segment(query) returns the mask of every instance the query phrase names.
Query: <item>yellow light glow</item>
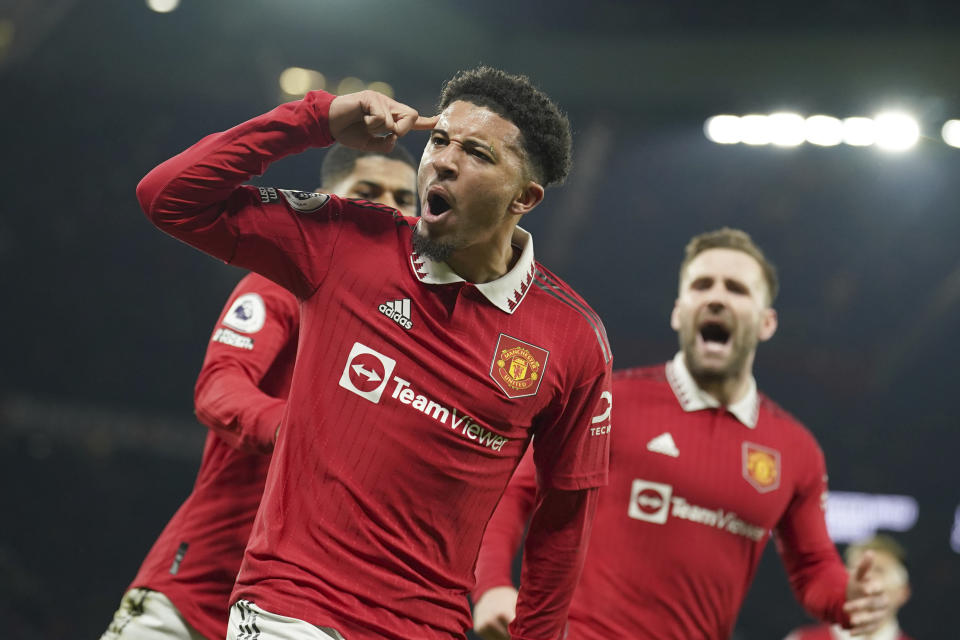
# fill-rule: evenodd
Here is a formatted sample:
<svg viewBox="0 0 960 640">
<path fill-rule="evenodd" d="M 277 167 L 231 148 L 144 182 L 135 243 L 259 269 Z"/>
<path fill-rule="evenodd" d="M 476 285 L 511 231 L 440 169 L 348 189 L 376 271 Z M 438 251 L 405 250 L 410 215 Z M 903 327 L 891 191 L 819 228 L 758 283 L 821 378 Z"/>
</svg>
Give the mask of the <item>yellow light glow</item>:
<svg viewBox="0 0 960 640">
<path fill-rule="evenodd" d="M 840 144 L 843 140 L 844 131 L 842 122 L 837 118 L 825 115 L 815 115 L 807 118 L 804 123 L 804 135 L 807 141 L 812 144 L 822 146 L 835 146 Z"/>
<path fill-rule="evenodd" d="M 355 77 L 345 77 L 338 83 L 336 94 L 341 95 L 358 92 L 366 88 L 366 83 Z"/>
<path fill-rule="evenodd" d="M 720 144 L 735 144 L 741 142 L 740 123 L 740 117 L 732 115 L 717 115 L 708 119 L 704 125 L 704 131 L 707 138 L 713 142 Z"/>
<path fill-rule="evenodd" d="M 0 20 L 0 51 L 10 46 L 13 41 L 15 30 L 14 22 L 11 20 L 5 19 L 7 20 Z"/>
<path fill-rule="evenodd" d="M 371 83 L 366 87 L 370 90 L 376 91 L 385 95 L 388 97 L 393 98 L 394 96 L 394 91 L 391 85 L 385 82 L 380 81 L 376 81 Z"/>
<path fill-rule="evenodd" d="M 159 13 L 168 13 L 173 11 L 180 5 L 180 0 L 146 0 L 147 6 L 152 10 Z"/>
<path fill-rule="evenodd" d="M 291 67 L 286 69 L 280 74 L 279 83 L 282 90 L 287 94 L 293 96 L 301 96 L 312 90 L 325 89 L 326 81 L 324 75 L 316 71 L 299 67 Z"/>
</svg>

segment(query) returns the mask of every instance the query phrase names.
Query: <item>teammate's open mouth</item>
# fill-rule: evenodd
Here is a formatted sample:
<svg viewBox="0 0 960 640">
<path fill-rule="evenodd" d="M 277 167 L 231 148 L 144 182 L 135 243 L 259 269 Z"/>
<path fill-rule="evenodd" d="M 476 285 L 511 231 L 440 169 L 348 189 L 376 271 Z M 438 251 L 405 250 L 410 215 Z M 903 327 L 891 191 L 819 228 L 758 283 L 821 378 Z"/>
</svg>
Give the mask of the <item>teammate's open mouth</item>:
<svg viewBox="0 0 960 640">
<path fill-rule="evenodd" d="M 430 213 L 434 215 L 440 215 L 449 210 L 451 206 L 443 196 L 438 193 L 431 193 L 427 198 Z"/>
<path fill-rule="evenodd" d="M 701 326 L 700 331 L 701 337 L 705 343 L 714 343 L 725 344 L 729 341 L 731 333 L 724 325 L 712 322 L 708 322 Z"/>
</svg>

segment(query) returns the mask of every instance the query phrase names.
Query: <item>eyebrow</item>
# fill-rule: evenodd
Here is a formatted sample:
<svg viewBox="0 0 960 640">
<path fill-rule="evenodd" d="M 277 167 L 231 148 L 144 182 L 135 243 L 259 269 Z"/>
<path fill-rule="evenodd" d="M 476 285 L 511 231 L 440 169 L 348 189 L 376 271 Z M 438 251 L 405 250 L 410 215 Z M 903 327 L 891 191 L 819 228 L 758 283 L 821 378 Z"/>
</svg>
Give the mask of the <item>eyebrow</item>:
<svg viewBox="0 0 960 640">
<path fill-rule="evenodd" d="M 485 150 L 496 158 L 497 155 L 493 147 L 487 144 L 474 140 L 465 140 L 463 144 L 472 148 Z"/>
<path fill-rule="evenodd" d="M 488 144 L 471 139 L 463 140 L 463 146 L 470 146 L 471 148 L 484 150 L 491 154 L 497 160 L 499 157 L 494 148 Z M 446 130 L 438 128 L 434 128 L 431 133 L 439 133 L 449 139 L 449 134 Z M 507 146 L 512 148 L 515 146 L 507 143 Z"/>
<path fill-rule="evenodd" d="M 716 277 L 716 276 L 704 274 L 693 278 L 689 281 L 691 286 L 699 282 L 708 280 L 712 282 L 719 280 L 727 287 L 732 283 L 748 291 L 752 291 L 752 288 L 743 280 L 731 277 L 725 276 Z"/>
</svg>

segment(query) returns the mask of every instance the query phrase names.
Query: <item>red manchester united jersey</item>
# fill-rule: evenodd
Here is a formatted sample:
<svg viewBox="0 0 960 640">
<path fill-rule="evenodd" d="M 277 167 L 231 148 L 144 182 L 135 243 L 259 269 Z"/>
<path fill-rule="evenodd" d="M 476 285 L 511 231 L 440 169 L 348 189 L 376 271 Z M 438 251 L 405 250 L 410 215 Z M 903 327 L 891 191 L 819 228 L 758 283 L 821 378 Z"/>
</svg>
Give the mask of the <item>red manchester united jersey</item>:
<svg viewBox="0 0 960 640">
<path fill-rule="evenodd" d="M 307 147 L 331 143 L 325 117 L 332 96 L 315 92 L 228 131 L 211 136 L 152 171 L 138 186 L 139 199 L 153 221 L 167 232 L 227 261 L 258 271 L 297 294 L 301 301 L 301 336 L 289 399 L 264 494 L 232 599 L 247 599 L 272 612 L 336 629 L 352 640 L 380 638 L 461 638 L 470 620 L 466 596 L 473 583 L 473 568 L 484 527 L 530 439 L 535 434 L 534 456 L 545 486 L 569 491 L 594 487 L 606 482 L 610 355 L 600 320 L 576 293 L 534 260 L 532 238 L 519 228 L 512 239 L 520 257 L 505 276 L 482 285 L 465 282 L 446 265 L 411 252 L 415 221 L 385 207 L 321 194 L 237 186 L 274 160 Z"/>
<path fill-rule="evenodd" d="M 130 587 L 145 587 L 164 593 L 193 627 L 209 639 L 225 637 L 230 596 L 264 487 L 274 435 L 284 409 L 296 350 L 298 327 L 298 300 L 289 292 L 259 275 L 251 274 L 242 279 L 230 297 L 213 332 L 196 388 L 196 408 L 199 419 L 217 432 L 209 433 L 194 489 L 159 536 Z"/>
<path fill-rule="evenodd" d="M 721 407 L 695 385 L 680 356 L 666 365 L 614 372 L 614 401 L 609 486 L 602 488 L 584 570 L 570 609 L 570 640 L 606 640 L 610 638 L 695 640 L 729 638 L 739 609 L 771 530 L 777 533 L 780 552 L 797 595 L 812 614 L 840 621 L 848 576 L 827 533 L 821 503 L 826 490 L 825 461 L 812 435 L 771 401 L 752 390 L 744 400 L 728 408 Z M 510 565 L 531 506 L 535 482 L 532 466 L 524 459 L 489 525 L 477 565 L 477 597 L 491 587 L 510 583 Z"/>
</svg>

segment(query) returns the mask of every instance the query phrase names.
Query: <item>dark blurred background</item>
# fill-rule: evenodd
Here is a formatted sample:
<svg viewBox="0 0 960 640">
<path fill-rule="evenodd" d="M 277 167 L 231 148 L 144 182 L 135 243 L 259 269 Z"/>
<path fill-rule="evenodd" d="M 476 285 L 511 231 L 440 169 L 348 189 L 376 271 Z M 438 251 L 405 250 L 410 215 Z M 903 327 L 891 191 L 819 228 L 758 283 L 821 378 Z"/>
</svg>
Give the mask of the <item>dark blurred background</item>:
<svg viewBox="0 0 960 640">
<path fill-rule="evenodd" d="M 316 86 L 322 73 L 329 91 L 386 81 L 399 99 L 429 113 L 445 78 L 481 62 L 530 75 L 568 110 L 575 129 L 575 171 L 523 224 L 536 236 L 538 256 L 587 298 L 605 320 L 619 368 L 667 360 L 677 347 L 668 323 L 684 243 L 695 233 L 725 225 L 747 229 L 780 267 L 780 332 L 759 350 L 756 373 L 761 388 L 811 427 L 826 453 L 832 489 L 850 493 L 844 510 L 831 510 L 831 529 L 886 527 L 908 548 L 914 595 L 899 617 L 904 630 L 919 638 L 947 637 L 956 630 L 945 606 L 960 596 L 960 531 L 955 530 L 960 494 L 957 408 L 960 312 L 960 151 L 941 140 L 942 123 L 960 116 L 960 3 L 849 0 L 793 2 L 591 1 L 184 0 L 170 13 L 155 12 L 142 0 L 2 0 L 0 6 L 0 143 L 4 152 L 0 202 L 0 275 L 4 348 L 0 379 L 0 607 L 6 638 L 98 638 L 139 563 L 193 483 L 205 431 L 192 417 L 192 388 L 212 325 L 240 273 L 166 237 L 147 223 L 134 200 L 134 185 L 151 167 L 201 138 L 297 97 L 283 92 L 278 78 L 290 66 Z M 794 111 L 804 115 L 869 116 L 889 107 L 912 113 L 921 126 L 917 146 L 901 152 L 845 145 L 783 147 L 714 144 L 704 134 L 704 121 L 712 115 Z M 739 640 L 779 638 L 807 617 L 794 600 L 771 544 L 738 622 Z M 318 185 L 321 151 L 313 151 L 274 165 L 262 182 L 308 190 Z M 421 133 L 403 142 L 417 155 L 425 139 Z"/>
</svg>

